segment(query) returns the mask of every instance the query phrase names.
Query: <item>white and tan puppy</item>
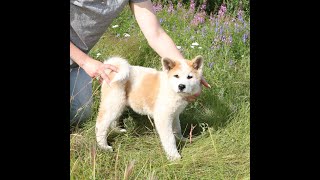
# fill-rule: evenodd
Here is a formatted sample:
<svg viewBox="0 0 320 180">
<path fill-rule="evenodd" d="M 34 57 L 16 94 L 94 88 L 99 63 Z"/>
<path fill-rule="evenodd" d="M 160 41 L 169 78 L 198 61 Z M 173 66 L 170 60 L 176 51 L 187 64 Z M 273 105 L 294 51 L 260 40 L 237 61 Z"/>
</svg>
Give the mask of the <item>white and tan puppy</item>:
<svg viewBox="0 0 320 180">
<path fill-rule="evenodd" d="M 98 115 L 96 123 L 96 139 L 100 148 L 112 151 L 112 147 L 107 144 L 107 134 L 114 126 L 116 121 L 121 115 L 125 107 L 130 106 L 136 112 L 143 115 L 148 115 L 154 119 L 154 123 L 160 138 L 163 147 L 169 160 L 179 159 L 181 157 L 177 150 L 175 138 L 183 139 L 180 124 L 179 115 L 184 110 L 188 103 L 185 99 L 185 97 L 198 93 L 201 87 L 200 80 L 201 80 L 203 65 L 203 59 L 200 55 L 190 61 L 184 59 L 178 60 L 174 60 L 167 58 L 162 58 L 161 60 L 163 71 L 158 71 L 154 69 L 138 66 L 130 66 L 126 60 L 119 57 L 112 57 L 103 63 L 114 65 L 118 68 L 118 73 L 106 71 L 111 80 L 109 85 L 103 82 L 101 89 L 101 101 Z"/>
</svg>

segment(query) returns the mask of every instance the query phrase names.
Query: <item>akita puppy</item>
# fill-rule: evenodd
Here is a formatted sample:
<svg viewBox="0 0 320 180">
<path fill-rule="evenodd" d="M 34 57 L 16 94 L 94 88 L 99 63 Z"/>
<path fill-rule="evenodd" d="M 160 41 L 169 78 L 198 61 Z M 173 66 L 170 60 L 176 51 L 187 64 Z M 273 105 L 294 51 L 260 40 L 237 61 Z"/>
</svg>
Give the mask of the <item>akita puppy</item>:
<svg viewBox="0 0 320 180">
<path fill-rule="evenodd" d="M 119 57 L 111 57 L 103 63 L 113 65 L 118 68 L 118 73 L 108 70 L 106 72 L 111 80 L 110 85 L 103 81 L 101 89 L 101 100 L 98 115 L 96 122 L 96 139 L 99 147 L 103 149 L 112 151 L 112 147 L 108 145 L 106 135 L 114 126 L 116 121 L 121 115 L 125 107 L 129 106 L 136 112 L 143 115 L 147 115 L 153 118 L 155 126 L 160 138 L 160 140 L 169 160 L 181 159 L 177 149 L 175 138 L 186 140 L 182 135 L 179 117 L 180 113 L 184 110 L 188 103 L 184 98 L 197 93 L 201 90 L 201 78 L 203 70 L 203 59 L 200 55 L 191 60 L 179 59 L 174 60 L 167 58 L 161 58 L 163 72 L 155 69 L 138 66 L 131 66 L 126 60 Z"/>
</svg>

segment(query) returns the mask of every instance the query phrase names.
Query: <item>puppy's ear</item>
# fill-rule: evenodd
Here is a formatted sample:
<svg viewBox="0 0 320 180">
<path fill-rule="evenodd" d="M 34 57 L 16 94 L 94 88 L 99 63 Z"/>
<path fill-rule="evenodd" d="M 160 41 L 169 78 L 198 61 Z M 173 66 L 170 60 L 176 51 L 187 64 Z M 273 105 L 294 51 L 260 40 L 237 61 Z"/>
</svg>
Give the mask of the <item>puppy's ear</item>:
<svg viewBox="0 0 320 180">
<path fill-rule="evenodd" d="M 161 59 L 162 65 L 163 70 L 166 71 L 164 70 L 168 71 L 172 69 L 173 67 L 174 69 L 175 64 L 176 63 L 172 60 L 166 57 L 165 57 Z"/>
<path fill-rule="evenodd" d="M 195 57 L 192 61 L 192 67 L 197 70 L 199 70 L 200 68 L 200 71 L 203 67 L 203 61 L 204 61 L 202 56 L 199 55 Z"/>
</svg>

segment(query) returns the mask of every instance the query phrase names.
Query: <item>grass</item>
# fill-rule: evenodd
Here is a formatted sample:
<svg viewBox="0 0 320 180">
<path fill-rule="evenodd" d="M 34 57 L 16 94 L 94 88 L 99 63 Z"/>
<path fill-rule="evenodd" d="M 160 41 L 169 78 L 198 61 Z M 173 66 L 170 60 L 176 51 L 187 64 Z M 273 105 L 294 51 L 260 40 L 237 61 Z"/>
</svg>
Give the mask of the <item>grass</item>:
<svg viewBox="0 0 320 180">
<path fill-rule="evenodd" d="M 168 161 L 162 148 L 157 133 L 147 117 L 139 115 L 128 108 L 122 118 L 128 132 L 121 135 L 114 134 L 109 138 L 115 152 L 104 152 L 96 146 L 94 130 L 100 95 L 98 82 L 94 80 L 94 112 L 90 120 L 73 130 L 70 134 L 70 179 L 77 179 L 250 179 L 250 57 L 249 17 L 244 17 L 244 22 L 231 15 L 226 15 L 220 18 L 216 17 L 211 21 L 206 15 L 205 22 L 193 27 L 190 23 L 194 17 L 187 13 L 188 9 L 176 8 L 174 14 L 169 14 L 164 6 L 162 11 L 157 12 L 158 19 L 162 19 L 162 26 L 177 45 L 182 47 L 181 51 L 187 59 L 191 59 L 197 55 L 202 55 L 205 61 L 204 76 L 212 87 L 211 89 L 204 88 L 201 95 L 196 102 L 189 104 L 180 117 L 181 125 L 185 136 L 188 136 L 191 129 L 191 125 L 196 126 L 192 135 L 198 139 L 191 143 L 179 143 L 179 149 L 182 156 L 181 160 L 173 162 Z M 102 61 L 109 56 L 121 56 L 129 60 L 131 64 L 161 69 L 160 58 L 148 45 L 127 6 L 119 17 L 115 20 L 96 46 L 90 51 L 89 55 L 98 60 Z M 190 47 L 193 42 L 197 42 L 199 46 Z M 129 33 L 131 37 L 124 37 L 124 33 Z M 112 28 L 112 25 L 120 25 L 116 28 Z M 232 42 L 227 41 L 231 36 Z"/>
</svg>

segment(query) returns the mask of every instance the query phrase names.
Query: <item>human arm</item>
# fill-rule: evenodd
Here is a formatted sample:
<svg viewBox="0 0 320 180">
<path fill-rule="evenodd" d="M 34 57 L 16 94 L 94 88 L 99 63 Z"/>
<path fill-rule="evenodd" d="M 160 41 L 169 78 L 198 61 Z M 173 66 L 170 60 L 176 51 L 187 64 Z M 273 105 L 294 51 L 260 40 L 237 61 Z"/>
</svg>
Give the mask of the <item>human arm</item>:
<svg viewBox="0 0 320 180">
<path fill-rule="evenodd" d="M 138 3 L 130 3 L 130 7 L 141 30 L 147 40 L 150 47 L 156 51 L 156 53 L 162 57 L 167 57 L 173 59 L 182 59 L 184 58 L 180 52 L 176 47 L 176 46 L 173 41 L 167 34 L 160 25 L 160 24 L 153 10 L 151 1 L 149 0 L 146 1 Z"/>
<path fill-rule="evenodd" d="M 110 81 L 109 77 L 106 74 L 104 70 L 106 69 L 110 69 L 116 72 L 117 72 L 117 68 L 113 66 L 108 64 L 104 64 L 101 62 L 92 58 L 83 52 L 71 42 L 70 43 L 70 58 L 82 68 L 83 68 L 86 73 L 91 77 L 93 78 L 101 76 L 108 84 Z"/>
</svg>

